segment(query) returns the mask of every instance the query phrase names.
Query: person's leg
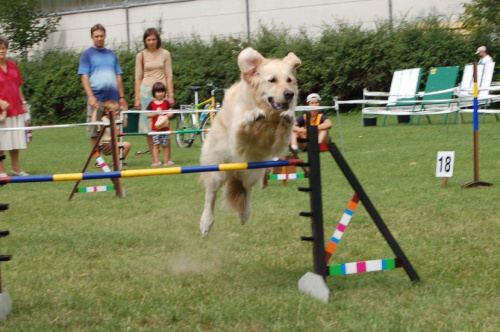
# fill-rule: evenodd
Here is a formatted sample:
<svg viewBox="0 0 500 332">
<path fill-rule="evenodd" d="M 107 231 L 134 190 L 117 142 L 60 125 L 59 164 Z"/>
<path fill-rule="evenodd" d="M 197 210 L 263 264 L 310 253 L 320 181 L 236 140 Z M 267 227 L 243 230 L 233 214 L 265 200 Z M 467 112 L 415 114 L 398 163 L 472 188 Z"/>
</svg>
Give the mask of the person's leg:
<svg viewBox="0 0 500 332">
<path fill-rule="evenodd" d="M 296 132 L 292 131 L 291 136 L 291 145 L 292 147 L 297 146 L 298 146 L 297 138 L 298 136 Z"/>
<path fill-rule="evenodd" d="M 143 110 L 145 110 L 147 106 L 153 98 L 152 93 L 152 86 L 146 85 L 140 85 L 140 91 L 141 105 Z M 139 115 L 139 132 L 150 132 L 152 129 L 152 119 L 147 118 L 144 113 Z M 147 141 L 149 149 L 152 153 L 153 147 L 153 141 L 151 136 L 147 136 Z"/>
<path fill-rule="evenodd" d="M 123 147 L 123 148 L 122 154 L 124 161 L 127 156 L 131 148 L 131 143 L 127 141 L 122 143 Z"/>
<path fill-rule="evenodd" d="M 160 143 L 159 135 L 156 135 L 152 137 L 152 142 L 153 144 L 151 152 L 153 160 L 153 166 L 157 166 L 160 165 L 159 158 L 159 146 L 161 142 Z"/>
<path fill-rule="evenodd" d="M 329 131 L 330 130 L 319 130 L 318 135 L 318 143 L 325 143 L 329 141 L 330 140 Z"/>
<path fill-rule="evenodd" d="M 97 137 L 90 137 L 90 141 L 91 147 L 92 149 L 97 141 Z M 97 148 L 98 153 L 100 149 L 99 150 L 99 145 Z"/>
<path fill-rule="evenodd" d="M 160 165 L 159 158 L 159 144 L 155 144 L 152 149 L 151 152 L 153 160 L 153 166 L 157 166 Z"/>
<path fill-rule="evenodd" d="M 299 142 L 298 145 L 299 149 L 303 151 L 307 148 L 307 143 L 301 142 Z M 303 134 L 298 134 L 298 138 L 305 139 L 307 138 L 307 134 L 305 133 Z"/>
<path fill-rule="evenodd" d="M 89 136 L 90 138 L 90 142 L 92 149 L 94 146 L 97 141 L 98 133 L 97 126 L 87 126 L 86 130 L 88 138 Z M 103 102 L 98 102 L 98 106 L 96 120 L 100 122 L 103 116 L 104 108 Z M 87 106 L 87 122 L 91 122 L 92 120 L 93 109 L 92 108 L 88 103 Z M 97 151 L 99 151 L 99 147 L 97 147 Z"/>
<path fill-rule="evenodd" d="M 19 150 L 15 149 L 17 150 L 10 150 L 9 152 L 11 160 L 11 169 L 16 172 L 21 172 L 21 170 L 19 167 Z"/>
<path fill-rule="evenodd" d="M 297 133 L 292 131 L 291 142 L 291 146 L 293 149 L 296 145 L 300 150 L 304 150 L 307 146 L 307 144 L 305 143 L 300 143 L 298 142 L 298 138 L 302 138 L 303 139 L 307 138 L 307 134 L 306 133 L 302 134 L 297 134 Z"/>
<path fill-rule="evenodd" d="M 4 162 L 2 161 L 0 161 L 0 173 L 6 173 L 5 171 Z M 4 154 L 4 151 L 0 151 L 0 155 Z"/>
<path fill-rule="evenodd" d="M 164 134 L 166 135 L 161 135 L 161 141 L 163 149 L 163 165 L 168 166 L 170 161 L 170 149 L 169 145 L 170 139 L 170 135 L 168 135 Z"/>
<path fill-rule="evenodd" d="M 152 136 L 149 136 L 148 134 L 147 139 L 148 146 L 151 152 L 153 148 L 154 143 L 153 145 L 153 140 Z"/>
<path fill-rule="evenodd" d="M 163 148 L 163 158 L 164 162 L 163 165 L 168 165 L 168 161 L 169 149 L 168 145 L 164 146 L 162 146 Z"/>
</svg>

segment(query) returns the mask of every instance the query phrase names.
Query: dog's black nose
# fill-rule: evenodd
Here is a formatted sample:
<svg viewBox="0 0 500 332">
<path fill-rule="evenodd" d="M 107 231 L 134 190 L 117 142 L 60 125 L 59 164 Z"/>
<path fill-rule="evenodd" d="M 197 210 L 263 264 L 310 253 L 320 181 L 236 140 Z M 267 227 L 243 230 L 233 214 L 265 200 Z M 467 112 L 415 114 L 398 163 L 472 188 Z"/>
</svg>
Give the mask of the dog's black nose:
<svg viewBox="0 0 500 332">
<path fill-rule="evenodd" d="M 283 94 L 286 100 L 289 101 L 294 98 L 294 92 L 290 90 L 285 90 Z"/>
</svg>

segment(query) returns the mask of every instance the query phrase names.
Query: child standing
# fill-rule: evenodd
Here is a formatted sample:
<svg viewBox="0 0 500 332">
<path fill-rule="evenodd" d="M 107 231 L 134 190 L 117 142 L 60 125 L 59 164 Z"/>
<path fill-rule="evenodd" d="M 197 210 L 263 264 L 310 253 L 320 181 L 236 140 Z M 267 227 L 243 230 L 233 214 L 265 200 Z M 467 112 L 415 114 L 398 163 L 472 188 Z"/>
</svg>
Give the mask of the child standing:
<svg viewBox="0 0 500 332">
<path fill-rule="evenodd" d="M 170 131 L 169 119 L 173 117 L 172 113 L 163 113 L 161 112 L 172 108 L 172 105 L 165 99 L 166 93 L 166 88 L 164 84 L 160 82 L 153 83 L 152 91 L 153 99 L 146 108 L 146 110 L 156 111 L 145 115 L 149 118 L 152 118 L 152 128 L 153 132 Z M 163 148 L 164 166 L 169 166 L 174 164 L 171 158 L 170 141 L 170 134 L 158 134 L 152 136 L 153 146 L 152 154 L 153 162 L 152 166 L 156 167 L 161 165 L 159 158 L 159 147 L 161 143 Z"/>
</svg>

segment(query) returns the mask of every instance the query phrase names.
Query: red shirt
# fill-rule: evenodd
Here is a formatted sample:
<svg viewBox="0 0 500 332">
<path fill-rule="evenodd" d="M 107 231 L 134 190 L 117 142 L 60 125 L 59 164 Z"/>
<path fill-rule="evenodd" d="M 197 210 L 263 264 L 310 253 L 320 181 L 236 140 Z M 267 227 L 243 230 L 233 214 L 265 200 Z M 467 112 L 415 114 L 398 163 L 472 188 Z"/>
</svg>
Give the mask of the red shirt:
<svg viewBox="0 0 500 332">
<path fill-rule="evenodd" d="M 148 110 L 158 111 L 160 113 L 161 111 L 165 111 L 171 108 L 171 107 L 170 103 L 166 100 L 165 100 L 160 104 L 156 104 L 154 100 L 150 102 L 146 108 Z M 162 113 L 152 118 L 152 130 L 155 131 L 170 131 L 170 127 L 169 125 L 163 128 L 159 129 L 157 129 L 155 125 L 159 115 L 164 114 Z"/>
<path fill-rule="evenodd" d="M 8 60 L 6 61 L 7 69 L 6 73 L 1 67 L 0 70 L 0 99 L 7 101 L 9 105 L 7 112 L 7 117 L 14 117 L 24 113 L 22 106 L 22 102 L 20 98 L 19 92 L 19 88 L 23 83 L 22 77 L 20 72 L 15 62 Z"/>
</svg>

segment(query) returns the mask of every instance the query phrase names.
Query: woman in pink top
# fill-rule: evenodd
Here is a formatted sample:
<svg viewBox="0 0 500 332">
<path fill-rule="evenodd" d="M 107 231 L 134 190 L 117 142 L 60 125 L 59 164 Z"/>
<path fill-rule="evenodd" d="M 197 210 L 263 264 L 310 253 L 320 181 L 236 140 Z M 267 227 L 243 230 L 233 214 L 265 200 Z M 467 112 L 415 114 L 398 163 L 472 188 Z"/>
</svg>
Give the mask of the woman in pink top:
<svg viewBox="0 0 500 332">
<path fill-rule="evenodd" d="M 7 53 L 9 42 L 7 38 L 0 36 L 0 108 L 4 115 L 6 111 L 6 118 L 0 115 L 0 128 L 16 128 L 25 126 L 25 119 L 24 114 L 27 113 L 27 104 L 21 88 L 23 81 L 19 70 L 15 62 L 7 60 Z M 9 151 L 11 160 L 11 175 L 16 176 L 24 176 L 28 175 L 19 168 L 19 149 L 26 149 L 26 134 L 23 129 L 18 131 L 0 131 L 0 155 L 5 151 Z M 0 162 L 0 177 L 7 176 L 3 162 Z"/>
<path fill-rule="evenodd" d="M 149 28 L 144 32 L 143 39 L 145 49 L 137 54 L 135 65 L 135 101 L 134 105 L 137 110 L 141 110 L 146 107 L 153 98 L 151 91 L 154 83 L 161 82 L 167 87 L 167 99 L 172 106 L 175 102 L 172 68 L 172 62 L 170 52 L 161 47 L 161 39 L 158 32 L 155 28 Z M 141 133 L 142 132 L 151 130 L 151 125 L 145 116 L 141 113 L 139 124 Z M 150 150 L 152 152 L 152 138 L 149 136 L 147 137 Z"/>
</svg>

